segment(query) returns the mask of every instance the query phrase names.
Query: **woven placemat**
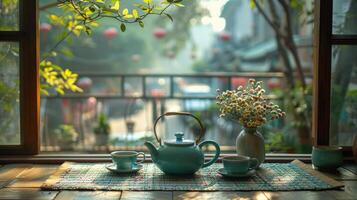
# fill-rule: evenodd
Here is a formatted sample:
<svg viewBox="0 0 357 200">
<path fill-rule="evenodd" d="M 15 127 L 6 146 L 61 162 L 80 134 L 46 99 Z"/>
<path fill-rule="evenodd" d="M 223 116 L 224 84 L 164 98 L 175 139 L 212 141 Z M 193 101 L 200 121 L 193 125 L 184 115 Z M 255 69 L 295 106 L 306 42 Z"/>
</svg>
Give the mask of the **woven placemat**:
<svg viewBox="0 0 357 200">
<path fill-rule="evenodd" d="M 323 190 L 343 187 L 343 184 L 320 173 L 311 169 L 311 168 L 300 161 L 296 160 L 290 163 L 268 163 L 262 164 L 261 168 L 255 172 L 256 174 L 248 178 L 228 179 L 223 177 L 217 173 L 217 170 L 222 167 L 222 164 L 213 164 L 212 166 L 199 170 L 195 175 L 185 177 L 169 176 L 164 174 L 153 164 L 145 164 L 142 170 L 135 174 L 123 175 L 119 175 L 108 171 L 105 167 L 106 163 L 92 164 L 94 163 L 73 163 L 67 162 L 61 165 L 55 174 L 54 174 L 42 185 L 42 189 L 53 190 L 132 190 L 136 191 L 155 190 L 173 190 L 196 191 L 255 191 L 259 190 L 270 191 L 284 191 L 307 190 Z"/>
</svg>

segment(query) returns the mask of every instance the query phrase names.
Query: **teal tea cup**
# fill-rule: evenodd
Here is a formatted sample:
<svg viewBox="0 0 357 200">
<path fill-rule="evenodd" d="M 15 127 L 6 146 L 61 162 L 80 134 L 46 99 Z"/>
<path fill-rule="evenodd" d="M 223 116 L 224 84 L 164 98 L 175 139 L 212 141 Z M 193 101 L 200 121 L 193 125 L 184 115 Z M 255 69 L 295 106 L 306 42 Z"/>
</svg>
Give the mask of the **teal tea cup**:
<svg viewBox="0 0 357 200">
<path fill-rule="evenodd" d="M 237 156 L 230 156 L 224 157 L 222 158 L 224 169 L 229 173 L 235 174 L 236 173 L 244 174 L 248 172 L 248 171 L 252 169 L 256 169 L 259 165 L 259 163 L 257 159 L 239 155 Z"/>
<path fill-rule="evenodd" d="M 328 170 L 335 169 L 341 166 L 342 166 L 343 160 L 342 147 L 330 146 L 321 146 L 315 147 L 314 145 L 312 152 L 312 163 L 314 168 L 317 169 L 323 170 L 324 169 Z"/>
<path fill-rule="evenodd" d="M 112 160 L 113 162 L 116 166 L 117 170 L 129 170 L 137 166 L 137 164 L 145 161 L 145 155 L 143 152 L 129 151 L 115 151 L 111 153 Z M 142 159 L 139 163 L 137 160 L 137 157 L 140 155 L 143 155 L 143 161 Z"/>
</svg>

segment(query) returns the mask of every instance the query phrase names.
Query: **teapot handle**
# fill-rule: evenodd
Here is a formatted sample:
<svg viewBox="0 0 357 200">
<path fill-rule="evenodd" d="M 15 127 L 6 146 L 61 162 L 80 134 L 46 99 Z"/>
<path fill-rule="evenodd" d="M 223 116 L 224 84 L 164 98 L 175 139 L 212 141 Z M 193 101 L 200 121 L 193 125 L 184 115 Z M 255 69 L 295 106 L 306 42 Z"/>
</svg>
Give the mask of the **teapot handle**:
<svg viewBox="0 0 357 200">
<path fill-rule="evenodd" d="M 207 167 L 211 165 L 217 161 L 219 157 L 220 153 L 220 148 L 218 144 L 216 142 L 208 140 L 209 141 L 204 141 L 198 145 L 198 146 L 202 152 L 202 147 L 206 145 L 210 145 L 210 144 L 214 146 L 215 148 L 215 155 L 210 161 L 206 162 L 205 161 L 202 167 L 203 168 Z"/>
<path fill-rule="evenodd" d="M 204 128 L 199 118 L 192 114 L 187 112 L 166 112 L 157 118 L 154 123 L 154 131 L 155 137 L 159 144 L 160 146 L 161 144 L 161 138 L 159 138 L 157 133 L 156 128 L 157 124 L 162 117 L 167 116 L 180 115 L 193 117 L 198 123 L 200 127 L 200 133 L 198 138 L 196 138 L 196 144 L 199 143 L 204 134 Z"/>
</svg>

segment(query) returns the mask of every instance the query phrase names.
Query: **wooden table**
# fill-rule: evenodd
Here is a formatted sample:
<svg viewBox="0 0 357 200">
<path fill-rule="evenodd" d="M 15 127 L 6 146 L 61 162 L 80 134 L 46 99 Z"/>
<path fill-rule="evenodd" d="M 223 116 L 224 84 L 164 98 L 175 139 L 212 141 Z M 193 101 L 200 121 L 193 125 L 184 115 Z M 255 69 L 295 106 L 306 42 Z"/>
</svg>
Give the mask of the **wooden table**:
<svg viewBox="0 0 357 200">
<path fill-rule="evenodd" d="M 89 199 L 111 200 L 111 199 L 134 200 L 140 200 L 149 199 L 158 200 L 165 199 L 187 199 L 192 200 L 211 199 L 215 200 L 228 199 L 256 199 L 260 200 L 271 199 L 315 199 L 332 200 L 334 199 L 357 200 L 357 166 L 353 164 L 346 165 L 340 168 L 337 173 L 325 173 L 325 174 L 345 183 L 345 190 L 311 191 L 279 192 L 267 192 L 263 191 L 249 192 L 197 192 L 175 191 L 147 191 L 143 192 L 121 191 L 41 191 L 39 188 L 44 181 L 57 169 L 58 165 L 16 164 L 9 164 L 0 167 L 0 195 L 0 199 L 24 199 L 29 200 L 33 199 L 56 200 Z"/>
</svg>

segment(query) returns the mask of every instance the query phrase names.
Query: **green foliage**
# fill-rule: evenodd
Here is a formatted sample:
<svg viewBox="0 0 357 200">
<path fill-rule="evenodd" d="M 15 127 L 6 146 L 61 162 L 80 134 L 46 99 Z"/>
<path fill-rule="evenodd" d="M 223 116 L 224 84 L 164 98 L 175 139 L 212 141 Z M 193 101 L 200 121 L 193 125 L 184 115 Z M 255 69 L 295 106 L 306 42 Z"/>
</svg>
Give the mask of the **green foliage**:
<svg viewBox="0 0 357 200">
<path fill-rule="evenodd" d="M 52 88 L 54 88 L 58 93 L 63 95 L 64 94 L 64 90 L 69 90 L 75 92 L 82 92 L 82 89 L 75 85 L 78 76 L 79 75 L 72 72 L 68 69 L 65 69 L 65 70 L 49 61 L 42 61 L 40 64 L 40 75 L 43 81 L 41 85 L 41 93 L 47 95 L 49 95 L 47 89 Z"/>
<path fill-rule="evenodd" d="M 94 129 L 93 128 L 94 133 L 98 135 L 102 134 L 105 135 L 109 135 L 110 133 L 110 124 L 108 123 L 107 116 L 102 113 L 100 113 L 97 119 L 97 123 Z"/>
<path fill-rule="evenodd" d="M 98 21 L 104 19 L 112 19 L 120 22 L 120 30 L 125 33 L 126 29 L 126 24 L 133 23 L 138 23 L 140 27 L 144 27 L 144 23 L 143 20 L 150 15 L 163 15 L 170 18 L 172 21 L 172 17 L 165 11 L 172 6 L 182 7 L 181 0 L 168 1 L 164 0 L 155 3 L 153 0 L 145 0 L 141 3 L 132 3 L 130 6 L 134 8 L 125 7 L 121 8 L 121 0 L 64 0 L 59 3 L 58 7 L 61 9 L 61 15 L 54 13 L 49 13 L 47 17 L 50 23 L 58 27 L 63 27 L 64 31 L 59 34 L 58 42 L 46 53 L 42 53 L 42 60 L 40 64 L 41 86 L 41 93 L 45 95 L 49 95 L 48 89 L 53 88 L 60 94 L 64 94 L 66 90 L 74 92 L 82 92 L 82 89 L 76 86 L 76 83 L 78 75 L 67 69 L 62 69 L 62 67 L 49 61 L 49 57 L 56 57 L 59 52 L 65 56 L 72 57 L 73 53 L 67 48 L 63 48 L 58 52 L 54 51 L 63 41 L 71 42 L 70 36 L 74 35 L 78 38 L 84 33 L 89 36 L 91 36 L 94 28 L 98 27 L 99 25 Z"/>
<path fill-rule="evenodd" d="M 125 7 L 121 9 L 121 0 L 80 0 L 82 1 L 74 0 L 65 0 L 59 5 L 66 10 L 74 14 L 74 17 L 78 22 L 86 27 L 86 25 L 104 18 L 110 18 L 118 21 L 124 24 L 129 23 L 138 23 L 144 19 L 149 15 L 158 15 L 169 14 L 165 12 L 169 7 L 173 6 L 182 7 L 181 0 L 161 0 L 158 2 L 151 0 L 143 0 L 142 3 L 133 3 L 130 8 Z"/>
<path fill-rule="evenodd" d="M 63 144 L 69 144 L 73 143 L 77 141 L 79 135 L 77 131 L 76 131 L 72 125 L 64 124 L 62 125 L 61 125 L 56 129 L 54 131 L 55 136 L 58 141 Z"/>
<path fill-rule="evenodd" d="M 290 152 L 292 151 L 292 147 L 286 143 L 283 132 L 269 132 L 267 138 L 267 139 L 265 142 L 265 148 L 267 152 L 274 153 L 284 152 L 285 153 Z"/>
<path fill-rule="evenodd" d="M 205 60 L 199 60 L 195 62 L 192 67 L 195 72 L 208 72 L 212 69 L 210 69 L 210 64 Z"/>
<path fill-rule="evenodd" d="M 18 130 L 19 107 L 19 77 L 18 79 L 19 69 L 18 53 L 19 51 L 18 44 L 11 42 L 2 42 L 0 45 L 0 144 L 7 144 L 19 141 L 19 135 L 21 134 L 16 134 Z"/>
<path fill-rule="evenodd" d="M 18 0 L 2 0 L 0 4 L 0 30 L 3 31 L 11 31 L 18 30 L 19 18 L 18 5 Z"/>
</svg>

